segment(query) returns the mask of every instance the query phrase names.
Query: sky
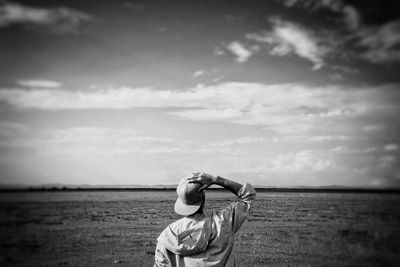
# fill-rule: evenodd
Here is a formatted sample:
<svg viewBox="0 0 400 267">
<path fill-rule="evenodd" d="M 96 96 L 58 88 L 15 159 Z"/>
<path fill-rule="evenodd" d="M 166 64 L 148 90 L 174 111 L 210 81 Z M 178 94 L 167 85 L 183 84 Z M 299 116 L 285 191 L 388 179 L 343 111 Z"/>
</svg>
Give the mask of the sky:
<svg viewBox="0 0 400 267">
<path fill-rule="evenodd" d="M 50 184 L 131 185 L 175 184 L 184 176 L 196 170 L 262 186 L 338 186 L 380 188 L 400 188 L 400 6 L 397 1 L 286 0 L 206 1 L 195 0 L 97 1 L 15 1 L 0 1 L 0 184 L 42 185 Z"/>
</svg>

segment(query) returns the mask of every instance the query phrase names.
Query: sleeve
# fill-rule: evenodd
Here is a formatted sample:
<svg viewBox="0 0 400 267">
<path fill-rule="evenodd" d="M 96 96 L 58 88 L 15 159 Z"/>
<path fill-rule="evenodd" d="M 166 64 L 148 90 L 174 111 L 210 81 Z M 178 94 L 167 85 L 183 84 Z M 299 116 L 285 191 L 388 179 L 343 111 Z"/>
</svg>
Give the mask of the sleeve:
<svg viewBox="0 0 400 267">
<path fill-rule="evenodd" d="M 157 244 L 155 252 L 155 261 L 153 267 L 167 267 L 171 266 L 171 263 L 167 255 L 167 253 L 165 247 L 159 242 L 157 242 Z"/>
<path fill-rule="evenodd" d="M 216 212 L 215 211 L 216 215 L 223 224 L 227 225 L 227 227 L 231 228 L 232 233 L 236 233 L 240 228 L 249 214 L 250 207 L 256 196 L 256 192 L 252 185 L 247 182 L 239 191 L 237 194 L 237 199 L 226 208 L 223 209 Z"/>
</svg>

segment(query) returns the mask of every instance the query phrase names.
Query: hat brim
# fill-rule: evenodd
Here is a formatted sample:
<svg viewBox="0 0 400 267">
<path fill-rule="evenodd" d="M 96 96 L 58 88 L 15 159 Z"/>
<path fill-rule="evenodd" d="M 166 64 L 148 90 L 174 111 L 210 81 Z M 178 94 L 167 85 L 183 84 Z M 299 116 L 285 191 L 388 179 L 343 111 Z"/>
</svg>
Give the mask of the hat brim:
<svg viewBox="0 0 400 267">
<path fill-rule="evenodd" d="M 202 200 L 199 202 L 192 205 L 188 205 L 182 202 L 181 199 L 178 198 L 175 203 L 174 208 L 175 212 L 180 215 L 185 216 L 187 216 L 193 214 L 201 207 L 203 200 Z"/>
</svg>

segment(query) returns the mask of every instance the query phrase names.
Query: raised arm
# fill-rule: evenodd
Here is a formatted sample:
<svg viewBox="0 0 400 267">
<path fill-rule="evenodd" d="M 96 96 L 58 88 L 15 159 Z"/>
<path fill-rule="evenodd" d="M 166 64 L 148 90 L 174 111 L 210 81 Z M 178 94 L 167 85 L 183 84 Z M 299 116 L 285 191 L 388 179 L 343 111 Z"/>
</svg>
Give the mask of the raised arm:
<svg viewBox="0 0 400 267">
<path fill-rule="evenodd" d="M 190 183 L 199 183 L 203 185 L 203 186 L 198 189 L 198 191 L 204 190 L 206 189 L 213 184 L 215 184 L 223 187 L 227 189 L 233 193 L 233 194 L 237 195 L 239 191 L 243 186 L 242 184 L 238 183 L 222 177 L 218 176 L 214 176 L 209 174 L 203 173 L 194 173 L 193 177 L 192 177 L 188 179 Z"/>
<path fill-rule="evenodd" d="M 203 185 L 197 191 L 203 190 L 207 188 L 213 184 L 219 185 L 227 189 L 236 195 L 236 200 L 227 207 L 219 210 L 214 211 L 214 220 L 218 220 L 219 222 L 224 224 L 231 229 L 233 233 L 237 232 L 245 220 L 249 213 L 252 201 L 256 198 L 256 192 L 251 184 L 247 183 L 244 185 L 219 176 L 215 176 L 203 173 L 194 173 L 192 177 L 187 179 L 191 183 L 199 183 Z"/>
</svg>

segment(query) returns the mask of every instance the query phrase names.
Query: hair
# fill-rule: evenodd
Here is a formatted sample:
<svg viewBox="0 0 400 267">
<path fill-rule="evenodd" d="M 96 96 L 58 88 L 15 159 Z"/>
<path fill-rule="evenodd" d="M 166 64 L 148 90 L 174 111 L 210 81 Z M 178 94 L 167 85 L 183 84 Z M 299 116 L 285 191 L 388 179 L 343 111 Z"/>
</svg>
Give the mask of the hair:
<svg viewBox="0 0 400 267">
<path fill-rule="evenodd" d="M 200 206 L 197 211 L 192 214 L 188 215 L 189 216 L 197 214 L 203 214 L 203 210 L 205 203 L 205 194 L 203 194 L 202 198 L 202 202 Z"/>
</svg>

